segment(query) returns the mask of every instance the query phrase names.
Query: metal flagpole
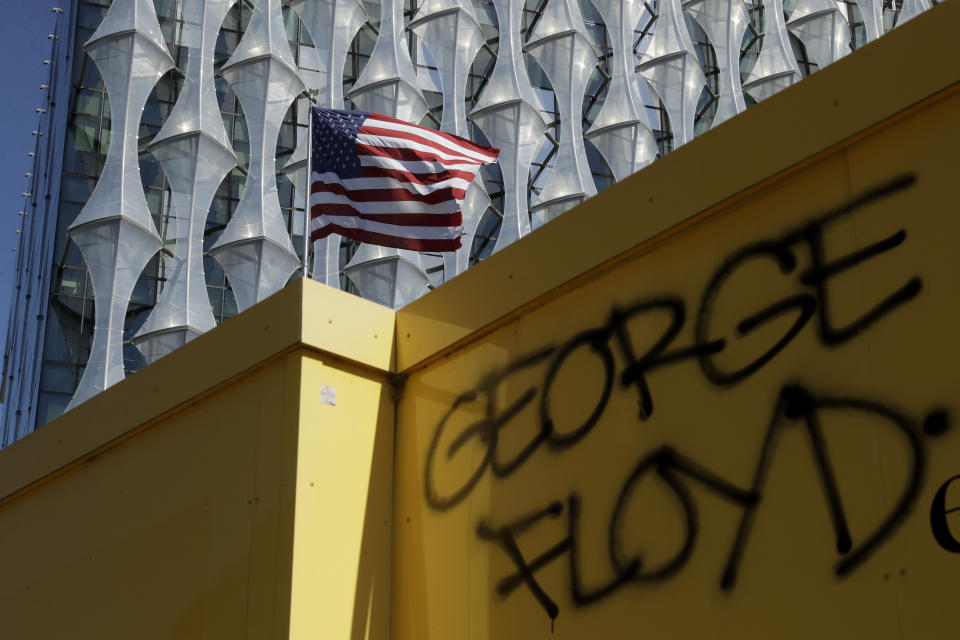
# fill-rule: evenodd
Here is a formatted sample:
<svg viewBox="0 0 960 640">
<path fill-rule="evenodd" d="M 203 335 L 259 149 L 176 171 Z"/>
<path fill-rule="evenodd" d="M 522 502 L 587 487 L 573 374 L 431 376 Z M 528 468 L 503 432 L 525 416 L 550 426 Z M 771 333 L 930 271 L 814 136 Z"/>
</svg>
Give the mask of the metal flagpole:
<svg viewBox="0 0 960 640">
<path fill-rule="evenodd" d="M 310 202 L 312 179 L 312 167 L 313 137 L 312 133 L 314 114 L 313 110 L 314 106 L 313 96 L 308 93 L 308 131 L 305 187 L 304 191 L 305 195 L 304 202 L 304 230 L 303 259 L 302 272 L 303 278 L 309 278 L 309 250 L 312 243 L 310 242 L 311 220 Z"/>
</svg>

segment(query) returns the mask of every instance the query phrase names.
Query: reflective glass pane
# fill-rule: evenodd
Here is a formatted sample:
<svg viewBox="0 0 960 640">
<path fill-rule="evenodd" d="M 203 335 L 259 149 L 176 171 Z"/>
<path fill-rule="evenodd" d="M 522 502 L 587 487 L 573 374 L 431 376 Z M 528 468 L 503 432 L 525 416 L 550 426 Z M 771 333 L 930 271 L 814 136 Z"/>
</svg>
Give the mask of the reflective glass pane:
<svg viewBox="0 0 960 640">
<path fill-rule="evenodd" d="M 135 305 L 148 306 L 152 307 L 155 303 L 156 297 L 157 281 L 151 278 L 141 278 L 138 279 L 131 297 L 130 304 Z"/>
<path fill-rule="evenodd" d="M 65 268 L 60 271 L 59 277 L 55 280 L 55 293 L 67 295 L 80 296 L 84 295 L 84 288 L 86 271 L 82 269 Z"/>
<path fill-rule="evenodd" d="M 70 349 L 68 348 L 66 338 L 59 322 L 53 311 L 53 307 L 49 306 L 46 317 L 46 328 L 44 340 L 44 346 L 43 357 L 47 359 L 68 362 L 72 361 Z"/>
<path fill-rule="evenodd" d="M 65 200 L 81 203 L 85 203 L 94 189 L 95 181 L 91 179 L 83 178 L 72 176 L 64 176 L 61 188 L 61 197 Z"/>
<path fill-rule="evenodd" d="M 145 192 L 145 197 L 147 202 L 148 208 L 153 215 L 157 215 L 161 212 L 163 191 L 161 189 L 149 188 Z"/>
<path fill-rule="evenodd" d="M 223 311 L 224 320 L 234 316 L 238 313 L 238 309 L 234 295 L 231 289 L 227 289 L 224 296 Z"/>
<path fill-rule="evenodd" d="M 41 392 L 38 396 L 37 404 L 36 423 L 38 427 L 44 425 L 63 414 L 71 398 L 71 395 L 66 395 L 51 393 L 45 393 Z"/>
<path fill-rule="evenodd" d="M 283 8 L 283 18 L 287 39 L 290 41 L 297 42 L 297 26 L 298 20 L 296 14 L 287 7 Z"/>
<path fill-rule="evenodd" d="M 71 125 L 70 130 L 73 137 L 74 148 L 81 151 L 94 152 L 97 150 L 97 135 L 99 124 L 98 119 L 87 116 L 75 116 Z"/>
<path fill-rule="evenodd" d="M 65 365 L 55 364 L 47 362 L 43 364 L 40 381 L 40 387 L 41 391 L 50 391 L 71 394 L 75 390 L 78 379 L 76 375 L 77 367 L 70 365 Z"/>
<path fill-rule="evenodd" d="M 215 316 L 219 319 L 219 317 L 222 313 L 223 305 L 223 289 L 216 287 L 207 287 L 208 297 L 210 302 L 211 310 Z"/>
<path fill-rule="evenodd" d="M 103 94 L 97 91 L 86 89 L 82 89 L 78 92 L 75 104 L 75 112 L 95 116 L 99 116 Z"/>
</svg>

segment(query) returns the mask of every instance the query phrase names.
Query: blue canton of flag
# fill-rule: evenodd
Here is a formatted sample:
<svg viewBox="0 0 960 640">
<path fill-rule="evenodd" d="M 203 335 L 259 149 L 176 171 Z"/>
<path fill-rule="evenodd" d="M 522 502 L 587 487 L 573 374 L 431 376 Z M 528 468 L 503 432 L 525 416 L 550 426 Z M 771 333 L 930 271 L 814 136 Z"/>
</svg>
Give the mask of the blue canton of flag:
<svg viewBox="0 0 960 640">
<path fill-rule="evenodd" d="M 345 110 L 317 109 L 318 115 L 314 120 L 312 154 L 313 173 L 322 173 L 333 172 L 345 178 L 360 178 L 360 159 L 355 150 L 355 146 L 358 132 L 367 116 L 367 112 Z"/>
<path fill-rule="evenodd" d="M 474 143 L 458 136 L 417 126 L 379 114 L 357 111 L 313 108 L 313 123 L 310 210 L 312 239 L 316 240 L 335 233 L 371 244 L 420 251 L 454 251 L 460 247 L 463 233 L 461 205 L 467 189 L 482 165 L 496 161 L 499 150 Z"/>
</svg>

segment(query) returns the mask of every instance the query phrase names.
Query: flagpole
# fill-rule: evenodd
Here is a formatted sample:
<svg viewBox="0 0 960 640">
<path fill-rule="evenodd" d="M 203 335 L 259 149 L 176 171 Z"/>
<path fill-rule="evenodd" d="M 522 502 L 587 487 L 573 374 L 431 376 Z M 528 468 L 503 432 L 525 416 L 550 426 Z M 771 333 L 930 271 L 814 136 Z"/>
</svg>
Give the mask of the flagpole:
<svg viewBox="0 0 960 640">
<path fill-rule="evenodd" d="M 308 93 L 308 129 L 305 188 L 304 209 L 304 231 L 302 275 L 304 279 L 308 278 L 309 263 L 310 233 L 311 221 L 310 200 L 312 180 L 312 162 L 313 140 L 312 132 L 313 124 L 313 95 Z"/>
</svg>

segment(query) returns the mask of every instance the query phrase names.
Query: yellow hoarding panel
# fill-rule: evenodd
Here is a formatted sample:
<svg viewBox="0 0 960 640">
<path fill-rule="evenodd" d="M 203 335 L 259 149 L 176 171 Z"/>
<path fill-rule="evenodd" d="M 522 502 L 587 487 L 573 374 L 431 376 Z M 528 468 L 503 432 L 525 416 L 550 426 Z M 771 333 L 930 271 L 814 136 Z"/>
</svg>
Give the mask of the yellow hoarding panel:
<svg viewBox="0 0 960 640">
<path fill-rule="evenodd" d="M 302 340 L 303 344 L 331 356 L 342 358 L 373 369 L 384 371 L 392 370 L 394 357 L 394 313 L 392 309 L 372 303 L 359 297 L 321 284 L 308 279 L 303 285 L 303 312 Z"/>
<path fill-rule="evenodd" d="M 383 638 L 389 625 L 391 521 L 390 512 L 394 407 L 393 388 L 387 382 L 394 322 L 392 312 L 353 297 L 349 307 L 336 306 L 342 293 L 311 283 L 297 283 L 0 452 L 0 636 L 19 640 L 168 638 Z M 329 326 L 355 327 L 356 340 L 336 339 Z M 388 351 L 367 341 L 369 331 L 385 335 Z M 302 330 L 316 321 L 315 309 L 326 309 L 323 329 Z"/>
<path fill-rule="evenodd" d="M 314 357 L 303 358 L 296 491 L 296 527 L 294 543 L 290 639 L 336 638 L 362 640 L 386 638 L 389 634 L 390 592 L 391 517 L 394 405 L 392 389 L 383 383 L 383 376 L 357 370 L 347 370 Z M 391 326 L 387 326 L 386 341 L 390 341 Z"/>
<path fill-rule="evenodd" d="M 289 588 L 289 530 L 292 523 L 296 417 L 285 408 L 284 389 L 298 373 L 295 362 L 280 358 L 240 381 L 45 484 L 0 509 L 0 603 L 5 637 L 22 639 L 99 638 L 283 637 Z"/>
<path fill-rule="evenodd" d="M 929 102 L 701 217 L 658 243 L 526 308 L 525 312 L 412 370 L 397 413 L 393 640 L 572 638 L 957 638 L 956 602 L 960 587 L 960 479 L 960 395 L 956 370 L 960 346 L 954 335 L 960 265 L 955 252 L 960 230 L 956 193 L 960 139 L 960 92 L 945 91 Z M 620 191 L 620 201 L 642 201 L 643 173 Z M 566 256 L 582 239 L 571 222 L 556 254 Z M 701 159 L 706 174 L 725 159 L 716 153 Z M 562 259 L 527 266 L 550 271 Z"/>
</svg>

